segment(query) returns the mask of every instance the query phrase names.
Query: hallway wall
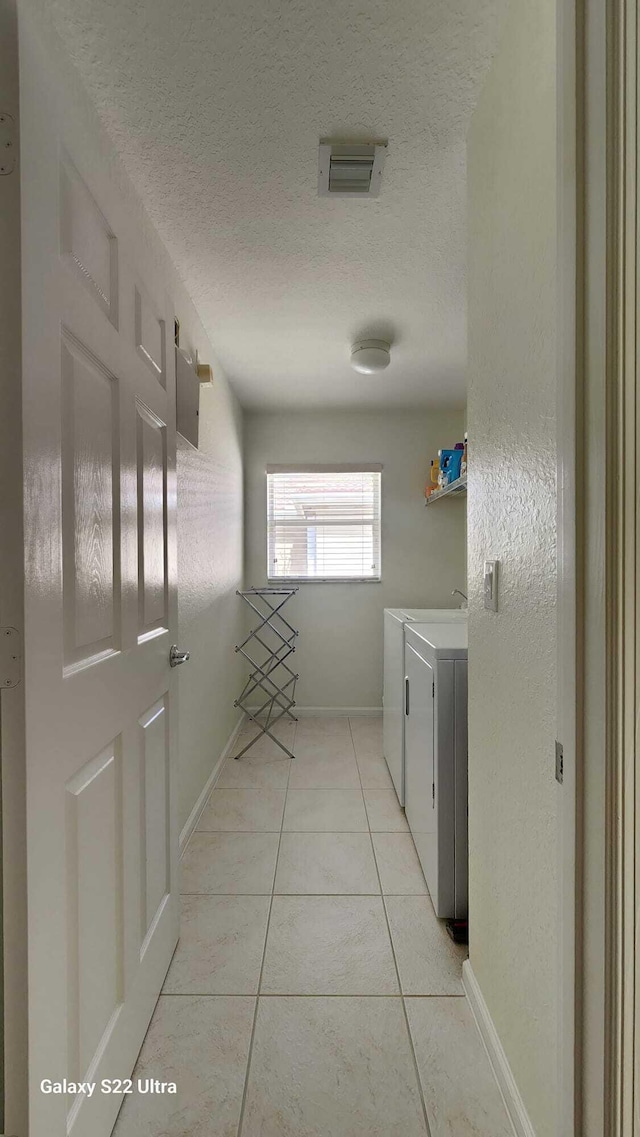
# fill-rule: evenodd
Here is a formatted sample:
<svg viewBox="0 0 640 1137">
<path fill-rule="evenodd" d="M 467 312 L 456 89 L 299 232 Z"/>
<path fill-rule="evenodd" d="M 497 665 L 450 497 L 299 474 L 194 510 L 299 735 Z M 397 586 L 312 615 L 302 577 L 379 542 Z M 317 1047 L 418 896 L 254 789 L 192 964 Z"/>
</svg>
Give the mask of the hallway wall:
<svg viewBox="0 0 640 1137">
<path fill-rule="evenodd" d="M 246 583 L 255 586 L 266 583 L 266 467 L 267 463 L 382 461 L 382 582 L 373 583 L 303 583 L 287 612 L 300 633 L 294 668 L 301 674 L 295 697 L 300 706 L 381 708 L 382 692 L 383 608 L 404 605 L 416 607 L 458 607 L 450 592 L 456 587 L 465 590 L 465 499 L 451 499 L 426 511 L 422 494 L 430 460 L 442 446 L 453 445 L 464 433 L 464 417 L 462 412 L 417 410 L 364 412 L 346 410 L 247 414 L 245 425 L 246 499 Z"/>
<path fill-rule="evenodd" d="M 469 263 L 469 343 L 468 416 L 470 464 L 468 502 L 469 680 L 470 959 L 538 1137 L 556 1137 L 556 957 L 558 949 L 554 751 L 556 719 L 556 506 L 555 493 L 556 425 L 555 328 L 556 239 L 555 0 L 513 0 L 503 38 L 473 120 L 468 143 Z M 483 608 L 483 559 L 500 559 L 499 613 Z"/>
<path fill-rule="evenodd" d="M 183 826 L 240 715 L 232 704 L 240 689 L 242 674 L 239 657 L 234 653 L 241 617 L 236 589 L 242 588 L 243 540 L 242 414 L 236 397 L 219 370 L 212 388 L 201 387 L 198 451 L 178 436 L 177 465 L 178 495 L 178 571 L 179 583 L 178 612 L 180 645 L 193 653 L 189 665 L 180 669 L 179 771 L 179 825 Z M 205 341 L 200 349 L 200 358 L 210 359 L 210 350 Z M 194 347 L 198 341 L 198 332 L 194 325 Z"/>
</svg>

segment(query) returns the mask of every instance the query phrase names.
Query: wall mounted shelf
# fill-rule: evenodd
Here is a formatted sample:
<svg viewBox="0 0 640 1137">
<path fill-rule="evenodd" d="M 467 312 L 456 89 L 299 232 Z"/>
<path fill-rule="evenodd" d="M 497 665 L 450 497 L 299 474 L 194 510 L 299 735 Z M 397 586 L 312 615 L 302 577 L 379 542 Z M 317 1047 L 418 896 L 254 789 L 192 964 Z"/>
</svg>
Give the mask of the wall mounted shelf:
<svg viewBox="0 0 640 1137">
<path fill-rule="evenodd" d="M 467 489 L 467 474 L 457 479 L 442 489 L 433 492 L 426 500 L 425 505 L 429 506 L 447 496 L 457 496 L 462 494 L 466 495 Z"/>
</svg>

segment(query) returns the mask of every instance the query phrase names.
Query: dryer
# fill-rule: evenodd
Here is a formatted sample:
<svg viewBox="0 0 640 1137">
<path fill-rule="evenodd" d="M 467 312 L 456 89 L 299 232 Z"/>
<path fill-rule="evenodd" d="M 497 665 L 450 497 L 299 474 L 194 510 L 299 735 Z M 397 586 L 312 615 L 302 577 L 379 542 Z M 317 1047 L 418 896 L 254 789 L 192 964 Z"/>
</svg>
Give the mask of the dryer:
<svg viewBox="0 0 640 1137">
<path fill-rule="evenodd" d="M 467 721 L 467 626 L 464 622 L 451 623 L 407 624 L 405 630 L 405 812 L 437 917 L 461 920 L 468 916 L 468 806 Z"/>
<path fill-rule="evenodd" d="M 405 804 L 404 777 L 404 724 L 405 626 L 413 623 L 466 622 L 467 609 L 420 609 L 408 608 L 390 608 L 384 610 L 384 666 L 383 689 L 383 751 L 400 804 Z"/>
</svg>

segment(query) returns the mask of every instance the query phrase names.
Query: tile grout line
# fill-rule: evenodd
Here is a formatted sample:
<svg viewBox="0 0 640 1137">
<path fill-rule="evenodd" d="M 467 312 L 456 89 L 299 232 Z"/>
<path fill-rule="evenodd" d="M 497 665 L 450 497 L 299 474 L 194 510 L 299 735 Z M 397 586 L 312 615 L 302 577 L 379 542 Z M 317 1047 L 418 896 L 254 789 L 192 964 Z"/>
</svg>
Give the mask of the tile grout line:
<svg viewBox="0 0 640 1137">
<path fill-rule="evenodd" d="M 157 997 L 155 1005 L 136 1058 L 133 1071 L 134 1074 L 145 1043 L 151 1029 L 152 1023 L 158 1007 L 161 998 L 174 998 L 189 997 L 194 994 L 190 992 L 188 996 L 170 993 L 164 991 L 164 984 L 174 959 L 179 947 L 180 932 L 176 943 L 166 975 Z M 184 848 L 178 858 L 178 875 L 180 878 L 181 872 L 181 864 L 195 835 L 199 831 L 197 825 L 193 830 Z M 216 788 L 226 761 L 228 757 L 222 762 L 218 771 L 203 809 L 203 813 L 209 804 Z M 179 907 L 183 896 L 188 895 L 220 895 L 222 894 L 199 893 L 184 893 L 179 888 L 177 898 Z M 114 1128 L 117 1123 L 127 1099 L 124 1096 L 115 1119 Z M 231 893 L 221 895 L 243 895 L 241 894 Z M 275 884 L 275 871 L 274 873 L 274 886 Z M 265 895 L 263 894 L 250 894 L 253 895 Z M 224 996 L 212 996 L 215 997 L 226 997 Z M 284 806 L 283 808 L 283 819 L 284 817 Z M 240 996 L 229 996 L 234 998 Z M 285 795 L 285 805 L 286 803 L 286 793 Z M 209 995 L 201 997 L 211 997 Z"/>
<path fill-rule="evenodd" d="M 425 1122 L 427 1137 L 431 1137 L 431 1129 L 422 1082 L 417 1061 L 414 1044 L 407 1011 L 405 997 L 402 986 L 393 938 L 391 931 L 388 915 L 385 895 L 382 890 L 381 884 L 381 898 L 395 966 L 397 972 L 401 1003 L 410 1046 L 420 1099 L 422 1105 Z M 373 854 L 378 868 L 375 850 L 372 839 Z"/>
<path fill-rule="evenodd" d="M 343 897 L 347 898 L 376 896 L 382 893 L 378 892 L 291 892 L 293 891 L 283 892 L 272 890 L 274 896 L 303 897 Z M 223 899 L 232 897 L 241 899 L 250 898 L 261 898 L 270 896 L 272 892 L 232 893 L 204 892 L 193 892 L 189 893 L 181 893 L 182 896 L 209 897 L 213 899 Z M 386 892 L 382 895 L 392 898 L 403 898 L 407 897 L 414 898 L 428 898 L 428 893 Z M 357 836 L 376 836 L 377 834 L 358 833 Z M 331 837 L 337 834 L 326 834 Z"/>
<path fill-rule="evenodd" d="M 305 829 L 291 829 L 283 828 L 282 833 L 305 835 L 320 835 L 324 834 L 337 836 L 366 834 L 371 831 L 375 834 L 397 836 L 407 836 L 407 830 L 387 829 L 371 829 L 367 819 L 367 827 L 359 829 L 327 829 L 323 828 Z M 208 836 L 216 836 L 239 835 L 247 836 L 258 835 L 278 835 L 280 830 L 254 828 L 245 830 L 207 830 L 198 832 Z M 325 792 L 321 790 L 317 792 Z"/>
<path fill-rule="evenodd" d="M 275 887 L 288 793 L 291 774 L 291 764 L 289 769 L 281 819 L 281 824 L 273 876 L 271 894 L 263 947 L 262 958 L 257 987 L 255 1007 L 249 1045 L 242 1098 L 237 1130 L 237 1137 L 241 1137 L 243 1127 L 253 1052 L 262 983 L 273 904 L 275 893 Z M 296 721 L 291 749 L 295 755 L 295 743 L 298 726 L 298 719 Z M 290 763 L 296 760 L 296 757 L 288 759 Z"/>
<path fill-rule="evenodd" d="M 321 833 L 339 835 L 346 833 L 363 834 L 368 833 L 379 885 L 379 893 L 338 894 L 332 893 L 277 893 L 276 883 L 282 839 L 285 832 L 284 823 L 292 770 L 290 764 L 287 777 L 279 831 L 274 829 L 269 832 L 278 832 L 279 836 L 271 888 L 271 893 L 186 893 L 182 895 L 221 897 L 270 896 L 257 992 L 255 996 L 256 1002 L 248 1051 L 243 1093 L 236 1137 L 241 1137 L 244 1121 L 257 1023 L 257 1018 L 260 998 L 305 998 L 310 999 L 318 997 L 307 993 L 280 995 L 263 994 L 261 990 L 274 898 L 279 895 L 296 896 L 344 895 L 347 899 L 353 896 L 369 896 L 380 895 L 383 902 L 383 907 L 397 978 L 399 993 L 391 995 L 378 995 L 372 997 L 379 998 L 402 999 L 403 1012 L 413 1058 L 418 1087 L 428 1136 L 430 1131 L 423 1090 L 417 1065 L 413 1041 L 409 1024 L 388 917 L 371 827 L 362 781 L 362 776 L 350 720 L 349 728 L 361 795 L 364 806 L 367 823 L 367 830 L 291 830 L 290 832 L 305 835 L 312 833 Z M 243 833 L 259 832 L 255 830 L 211 830 L 198 830 L 208 834 Z M 251 991 L 243 994 L 227 993 L 217 996 L 223 998 L 251 997 Z M 166 993 L 167 998 L 181 998 L 180 994 Z M 345 998 L 345 993 L 332 996 L 323 996 L 330 998 Z M 439 996 L 424 995 L 416 997 L 421 999 L 435 998 Z M 297 724 L 292 747 L 295 751 L 295 740 Z M 397 831 L 389 829 L 390 834 Z"/>
<path fill-rule="evenodd" d="M 360 788 L 367 821 L 368 831 L 370 838 L 371 839 L 371 826 L 364 789 L 362 782 L 362 777 L 358 761 L 356 748 L 351 725 L 351 720 L 349 717 L 348 722 L 352 745 L 355 757 L 357 771 L 360 784 Z M 371 841 L 372 847 L 373 845 L 372 839 Z M 377 870 L 377 862 L 376 864 L 376 872 Z M 379 880 L 380 886 L 381 888 L 381 883 Z"/>
<path fill-rule="evenodd" d="M 184 895 L 218 898 L 256 896 L 269 897 L 269 901 L 257 993 L 250 992 L 217 994 L 219 998 L 243 998 L 254 996 L 256 1001 L 248 1050 L 243 1094 L 236 1137 L 240 1137 L 243 1129 L 252 1063 L 260 998 L 267 1001 L 275 999 L 317 999 L 318 995 L 305 992 L 265 993 L 261 991 L 274 900 L 276 896 L 317 898 L 322 896 L 331 897 L 342 896 L 346 899 L 379 895 L 383 902 L 383 908 L 399 989 L 397 994 L 371 994 L 364 997 L 360 991 L 350 996 L 348 991 L 333 995 L 324 993 L 321 998 L 336 999 L 353 998 L 402 999 L 403 1014 L 413 1059 L 419 1094 L 428 1136 L 431 1132 L 424 1094 L 424 1090 L 417 1063 L 414 1040 L 412 1035 L 407 1008 L 407 997 L 402 990 L 395 946 L 388 917 L 387 896 L 425 896 L 425 893 L 385 893 L 382 888 L 379 866 L 374 840 L 377 833 L 399 836 L 408 835 L 406 830 L 372 830 L 366 802 L 363 776 L 367 776 L 360 767 L 350 718 L 348 722 L 353 754 L 358 774 L 358 783 L 365 810 L 367 829 L 349 830 L 316 829 L 312 830 L 285 830 L 284 823 L 289 793 L 291 789 L 292 767 L 289 763 L 286 782 L 281 786 L 273 789 L 284 789 L 284 797 L 279 831 L 273 828 L 270 832 L 279 834 L 271 889 L 270 893 L 188 893 Z M 376 893 L 367 892 L 359 893 L 308 893 L 304 892 L 284 893 L 276 891 L 276 883 L 283 836 L 288 833 L 304 836 L 315 834 L 338 837 L 345 834 L 363 835 L 368 833 L 380 890 Z M 412 1000 L 423 1002 L 427 999 L 442 1000 L 443 994 L 410 995 Z M 200 831 L 223 835 L 234 832 L 238 833 L 267 832 L 262 830 L 211 831 Z M 456 994 L 450 992 L 445 998 L 465 998 L 464 991 Z M 178 994 L 166 993 L 166 997 L 182 997 Z M 295 732 L 292 745 L 295 751 Z M 247 789 L 261 788 L 248 785 Z M 312 790 L 316 787 L 300 787 Z M 341 787 L 335 787 L 337 793 Z M 246 787 L 229 787 L 242 789 Z M 203 996 L 213 993 L 205 992 Z M 321 791 L 323 787 L 316 788 Z"/>
<path fill-rule="evenodd" d="M 413 1060 L 414 1069 L 419 1096 L 422 1107 L 426 1130 L 426 1137 L 431 1137 L 431 1132 L 422 1083 L 419 1072 L 412 1034 L 410 1028 L 393 938 L 391 931 L 378 863 L 371 828 L 369 834 L 374 861 L 378 878 L 383 909 L 397 980 L 401 1004 L 410 1047 Z M 349 727 L 351 732 L 351 720 L 349 720 Z M 360 776 L 359 765 L 358 770 Z"/>
<path fill-rule="evenodd" d="M 373 993 L 363 994 L 359 992 L 321 993 L 291 992 L 268 992 L 260 994 L 261 999 L 336 999 L 351 998 L 384 999 L 397 1000 L 404 997 L 402 995 Z M 214 999 L 243 998 L 249 999 L 255 997 L 253 992 L 231 992 L 217 993 L 188 991 L 190 992 L 162 992 L 160 997 L 177 999 L 188 998 Z M 467 995 L 463 993 L 453 995 L 429 994 L 406 996 L 411 999 L 420 1000 L 465 999 Z"/>
</svg>

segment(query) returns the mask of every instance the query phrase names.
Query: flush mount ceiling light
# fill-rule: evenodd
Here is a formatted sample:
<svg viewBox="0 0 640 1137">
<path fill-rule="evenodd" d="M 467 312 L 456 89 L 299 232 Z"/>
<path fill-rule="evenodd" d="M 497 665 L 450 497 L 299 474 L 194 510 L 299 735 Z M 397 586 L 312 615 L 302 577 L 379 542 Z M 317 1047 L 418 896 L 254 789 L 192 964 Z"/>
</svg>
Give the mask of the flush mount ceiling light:
<svg viewBox="0 0 640 1137">
<path fill-rule="evenodd" d="M 387 143 L 338 144 L 323 140 L 319 144 L 318 191 L 319 196 L 352 197 L 356 196 L 377 197 L 380 189 L 383 159 Z"/>
<path fill-rule="evenodd" d="M 352 346 L 350 360 L 352 368 L 359 373 L 369 375 L 383 371 L 390 363 L 390 344 L 386 341 L 371 339 L 360 341 Z"/>
</svg>

